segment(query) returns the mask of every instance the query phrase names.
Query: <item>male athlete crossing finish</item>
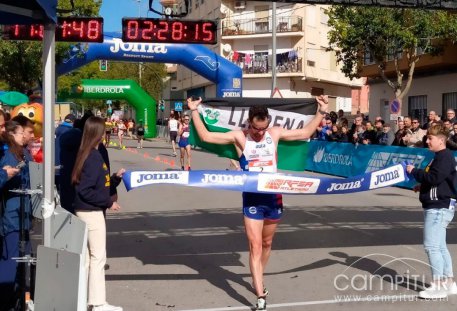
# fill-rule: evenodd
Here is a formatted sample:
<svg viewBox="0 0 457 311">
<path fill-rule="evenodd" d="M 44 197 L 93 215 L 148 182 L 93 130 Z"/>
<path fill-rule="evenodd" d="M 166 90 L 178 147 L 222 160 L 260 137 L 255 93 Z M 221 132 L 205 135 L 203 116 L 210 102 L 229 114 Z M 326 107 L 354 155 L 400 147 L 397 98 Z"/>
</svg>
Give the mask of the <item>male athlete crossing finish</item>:
<svg viewBox="0 0 457 311">
<path fill-rule="evenodd" d="M 328 96 L 323 96 L 317 97 L 318 109 L 314 117 L 304 128 L 290 130 L 279 127 L 269 127 L 269 114 L 266 106 L 254 106 L 249 109 L 248 130 L 235 130 L 224 133 L 208 131 L 200 118 L 197 108 L 201 101 L 201 97 L 197 100 L 187 99 L 187 104 L 191 110 L 192 120 L 200 138 L 204 142 L 223 145 L 230 144 L 235 145 L 241 168 L 246 171 L 263 172 L 277 172 L 277 147 L 279 140 L 291 141 L 308 139 L 312 136 L 328 111 Z M 262 194 L 245 192 L 242 194 L 243 200 L 243 209 L 245 229 L 249 243 L 250 255 L 250 268 L 257 300 L 256 310 L 266 310 L 266 297 L 268 293 L 263 283 L 263 274 L 270 255 L 273 238 L 283 210 L 281 194 Z"/>
</svg>

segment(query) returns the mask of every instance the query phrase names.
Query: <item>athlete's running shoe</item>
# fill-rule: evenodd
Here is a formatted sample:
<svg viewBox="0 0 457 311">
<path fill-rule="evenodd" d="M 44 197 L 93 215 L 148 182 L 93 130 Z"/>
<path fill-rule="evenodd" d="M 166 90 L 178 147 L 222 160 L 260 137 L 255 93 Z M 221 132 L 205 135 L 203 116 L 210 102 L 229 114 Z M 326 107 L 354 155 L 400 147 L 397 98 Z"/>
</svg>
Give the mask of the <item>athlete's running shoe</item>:
<svg viewBox="0 0 457 311">
<path fill-rule="evenodd" d="M 92 307 L 92 311 L 123 311 L 123 309 L 122 307 L 110 305 L 106 303 L 106 304 L 101 305 Z"/>
<path fill-rule="evenodd" d="M 431 286 L 422 291 L 419 292 L 419 297 L 425 299 L 442 299 L 447 297 L 448 295 L 447 288 L 441 284 L 437 285 L 434 283 L 432 283 Z"/>
<path fill-rule="evenodd" d="M 263 296 L 265 296 L 265 297 L 269 295 L 269 292 L 267 288 L 265 286 L 263 289 Z M 256 292 L 255 289 L 255 287 L 253 283 L 252 282 L 252 286 L 254 293 Z"/>
<path fill-rule="evenodd" d="M 266 297 L 258 297 L 257 302 L 256 309 L 254 310 L 259 311 L 266 311 L 267 309 Z"/>
<path fill-rule="evenodd" d="M 448 285 L 448 290 L 447 288 L 448 295 L 456 295 L 457 293 L 457 285 L 454 281 L 451 285 Z"/>
</svg>

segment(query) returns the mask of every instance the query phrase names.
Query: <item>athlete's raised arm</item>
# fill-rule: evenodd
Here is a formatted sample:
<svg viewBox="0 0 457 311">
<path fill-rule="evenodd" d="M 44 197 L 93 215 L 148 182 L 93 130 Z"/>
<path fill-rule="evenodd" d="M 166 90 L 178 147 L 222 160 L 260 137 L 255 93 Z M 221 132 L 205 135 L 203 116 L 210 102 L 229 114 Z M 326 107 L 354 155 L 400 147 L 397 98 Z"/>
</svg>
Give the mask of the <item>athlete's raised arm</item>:
<svg viewBox="0 0 457 311">
<path fill-rule="evenodd" d="M 191 111 L 191 113 L 193 124 L 201 140 L 204 142 L 216 144 L 234 144 L 237 131 L 232 131 L 224 133 L 216 132 L 209 132 L 206 128 L 201 119 L 197 109 L 198 105 L 201 103 L 202 99 L 200 98 L 196 100 L 192 101 L 192 98 L 188 98 L 187 103 Z"/>
<path fill-rule="evenodd" d="M 318 104 L 318 108 L 316 112 L 315 116 L 304 128 L 300 129 L 290 130 L 282 128 L 274 128 L 273 130 L 279 132 L 278 137 L 279 135 L 279 140 L 286 140 L 290 141 L 297 140 L 302 140 L 310 138 L 314 133 L 324 117 L 328 111 L 328 96 L 321 95 L 321 96 L 316 97 Z"/>
</svg>

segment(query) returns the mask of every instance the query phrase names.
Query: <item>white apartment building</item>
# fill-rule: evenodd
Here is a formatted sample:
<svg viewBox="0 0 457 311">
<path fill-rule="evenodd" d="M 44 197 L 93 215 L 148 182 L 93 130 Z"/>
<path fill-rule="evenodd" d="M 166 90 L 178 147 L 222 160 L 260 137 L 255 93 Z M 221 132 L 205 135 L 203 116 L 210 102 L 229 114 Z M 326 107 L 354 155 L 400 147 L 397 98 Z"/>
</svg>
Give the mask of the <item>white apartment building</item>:
<svg viewBox="0 0 457 311">
<path fill-rule="evenodd" d="M 338 69 L 335 53 L 326 51 L 328 26 L 325 6 L 285 3 L 276 3 L 276 24 L 273 25 L 272 10 L 272 2 L 259 1 L 217 0 L 189 0 L 189 13 L 186 19 L 210 19 L 219 21 L 218 44 L 207 47 L 243 69 L 243 97 L 270 97 L 272 90 L 272 66 L 276 67 L 276 86 L 279 91 L 274 91 L 274 97 L 295 98 L 305 98 L 321 94 L 330 95 L 331 110 L 342 109 L 347 112 L 351 112 L 351 99 L 353 90 L 359 90 L 362 86 L 362 80 L 349 80 Z M 170 80 L 170 89 L 172 93 L 181 93 L 181 98 L 191 95 L 200 95 L 208 98 L 215 97 L 216 92 L 214 84 L 183 66 L 178 64 L 176 75 Z M 276 28 L 276 64 L 273 64 L 273 28 Z"/>
</svg>

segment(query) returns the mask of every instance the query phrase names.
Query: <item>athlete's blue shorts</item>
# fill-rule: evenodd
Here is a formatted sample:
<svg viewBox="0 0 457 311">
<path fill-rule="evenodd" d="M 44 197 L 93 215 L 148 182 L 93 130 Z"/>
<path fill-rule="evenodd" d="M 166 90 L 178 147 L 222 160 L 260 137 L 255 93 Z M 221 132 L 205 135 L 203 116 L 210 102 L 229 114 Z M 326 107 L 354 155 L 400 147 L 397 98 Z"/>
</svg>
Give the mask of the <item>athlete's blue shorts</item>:
<svg viewBox="0 0 457 311">
<path fill-rule="evenodd" d="M 242 194 L 243 200 L 243 215 L 251 219 L 260 220 L 264 220 L 279 221 L 281 217 L 283 212 L 282 195 L 278 194 L 267 194 L 251 193 L 245 192 Z"/>
<path fill-rule="evenodd" d="M 178 146 L 181 148 L 186 148 L 189 144 L 189 143 L 188 139 L 181 138 L 178 143 Z"/>
</svg>

